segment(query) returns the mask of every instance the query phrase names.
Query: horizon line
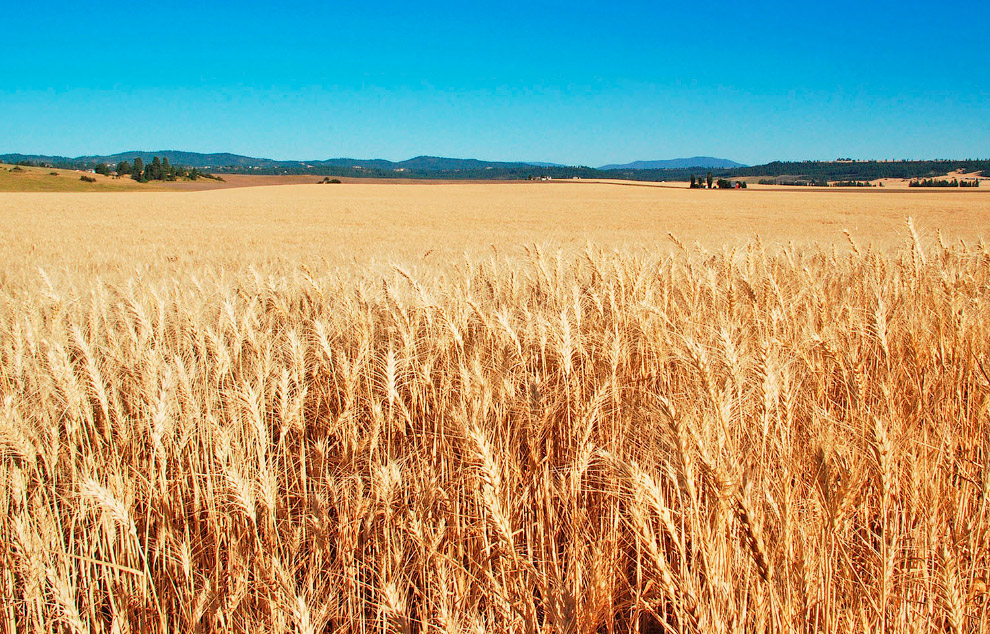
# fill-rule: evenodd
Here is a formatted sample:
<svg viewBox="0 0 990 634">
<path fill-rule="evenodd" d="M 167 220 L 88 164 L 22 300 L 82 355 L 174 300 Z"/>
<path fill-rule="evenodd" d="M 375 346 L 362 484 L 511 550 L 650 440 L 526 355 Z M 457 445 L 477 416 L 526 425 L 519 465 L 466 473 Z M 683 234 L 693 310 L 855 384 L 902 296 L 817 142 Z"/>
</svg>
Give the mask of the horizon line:
<svg viewBox="0 0 990 634">
<path fill-rule="evenodd" d="M 80 155 L 29 153 L 15 151 L 0 153 L 0 156 L 40 157 L 72 160 L 74 161 L 123 155 L 134 153 L 148 154 L 165 153 L 180 153 L 204 155 L 220 155 L 224 154 L 244 158 L 276 162 L 304 163 L 346 159 L 358 161 L 385 161 L 391 163 L 401 163 L 420 158 L 431 158 L 467 161 L 471 160 L 488 163 L 522 164 L 526 165 L 545 164 L 556 167 L 601 169 L 606 166 L 616 165 L 620 166 L 640 162 L 650 162 L 673 161 L 695 158 L 707 158 L 737 163 L 739 167 L 753 167 L 775 163 L 830 163 L 851 162 L 855 163 L 932 162 L 976 162 L 990 160 L 990 158 L 971 157 L 961 158 L 932 157 L 928 158 L 858 158 L 840 157 L 832 159 L 805 158 L 801 159 L 783 159 L 777 158 L 761 163 L 746 164 L 732 159 L 710 155 L 697 155 L 655 159 L 638 159 L 622 162 L 610 162 L 595 166 L 590 163 L 570 164 L 549 160 L 519 160 L 485 159 L 470 157 L 445 156 L 440 154 L 419 154 L 405 159 L 365 158 L 343 155 L 312 159 L 284 158 L 275 158 L 245 154 L 229 151 L 201 151 L 177 149 L 160 149 L 154 150 L 132 149 L 105 154 L 84 154 Z M 687 166 L 683 168 L 653 168 L 656 169 L 686 169 L 705 166 Z M 734 169 L 726 167 L 714 169 Z"/>
</svg>

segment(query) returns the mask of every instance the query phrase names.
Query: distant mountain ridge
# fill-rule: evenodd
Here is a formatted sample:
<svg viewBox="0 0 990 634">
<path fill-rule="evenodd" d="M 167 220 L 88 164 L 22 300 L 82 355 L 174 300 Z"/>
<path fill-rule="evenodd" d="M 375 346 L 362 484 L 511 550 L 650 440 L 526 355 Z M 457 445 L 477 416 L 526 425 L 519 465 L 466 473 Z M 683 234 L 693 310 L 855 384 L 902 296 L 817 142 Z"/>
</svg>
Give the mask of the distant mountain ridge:
<svg viewBox="0 0 990 634">
<path fill-rule="evenodd" d="M 10 154 L 0 155 L 0 160 L 8 162 L 28 161 L 59 165 L 77 165 L 114 164 L 139 158 L 147 164 L 157 155 L 161 160 L 167 158 L 171 164 L 202 169 L 232 168 L 261 170 L 282 169 L 302 169 L 328 167 L 404 172 L 438 172 L 533 167 L 560 168 L 569 167 L 559 163 L 528 161 L 492 161 L 431 156 L 419 156 L 402 161 L 393 161 L 382 159 L 335 158 L 310 160 L 279 160 L 226 153 L 203 153 L 169 150 L 152 151 L 130 151 L 107 155 L 91 155 L 72 157 L 41 155 Z M 621 165 L 608 165 L 597 169 L 601 170 L 637 170 L 703 168 L 733 168 L 746 166 L 730 160 L 711 157 L 694 157 L 654 161 L 638 161 Z"/>
<path fill-rule="evenodd" d="M 124 161 L 132 162 L 139 157 L 147 164 L 156 156 L 163 160 L 167 158 L 171 164 L 204 169 L 231 168 L 266 170 L 279 168 L 296 169 L 304 168 L 337 167 L 359 169 L 430 172 L 524 167 L 528 166 L 551 167 L 566 167 L 560 164 L 533 162 L 505 162 L 450 158 L 431 156 L 420 156 L 397 162 L 381 159 L 336 158 L 315 160 L 291 160 L 285 161 L 226 153 L 202 153 L 168 150 L 152 151 L 130 151 L 107 155 L 90 155 L 75 157 L 40 155 L 10 154 L 0 155 L 0 161 L 12 163 L 26 161 L 60 165 L 77 165 L 114 164 Z"/>
<path fill-rule="evenodd" d="M 213 174 L 294 175 L 330 176 L 348 178 L 508 181 L 514 180 L 613 179 L 636 181 L 684 181 L 710 170 L 715 178 L 761 178 L 779 184 L 810 184 L 830 181 L 871 180 L 883 178 L 936 178 L 960 170 L 965 173 L 981 172 L 990 178 L 990 159 L 885 161 L 870 160 L 850 161 L 778 161 L 747 167 L 731 161 L 706 157 L 665 161 L 629 163 L 627 167 L 610 165 L 597 169 L 585 166 L 569 166 L 532 162 L 503 162 L 423 156 L 397 162 L 380 159 L 339 158 L 309 161 L 282 161 L 224 153 L 208 154 L 160 150 L 156 152 L 127 152 L 110 155 L 69 158 L 43 155 L 0 154 L 0 163 L 28 162 L 61 169 L 95 169 L 100 163 L 115 165 L 118 161 L 140 158 L 148 165 L 155 155 L 175 166 L 193 168 Z M 680 165 L 695 162 L 690 167 L 641 167 L 649 164 Z M 722 161 L 737 167 L 718 167 L 711 161 Z"/>
<path fill-rule="evenodd" d="M 643 170 L 696 168 L 729 169 L 748 166 L 731 160 L 705 156 L 696 156 L 696 157 L 646 161 L 636 161 L 625 164 L 611 164 L 602 166 L 596 169 L 603 170 Z"/>
</svg>

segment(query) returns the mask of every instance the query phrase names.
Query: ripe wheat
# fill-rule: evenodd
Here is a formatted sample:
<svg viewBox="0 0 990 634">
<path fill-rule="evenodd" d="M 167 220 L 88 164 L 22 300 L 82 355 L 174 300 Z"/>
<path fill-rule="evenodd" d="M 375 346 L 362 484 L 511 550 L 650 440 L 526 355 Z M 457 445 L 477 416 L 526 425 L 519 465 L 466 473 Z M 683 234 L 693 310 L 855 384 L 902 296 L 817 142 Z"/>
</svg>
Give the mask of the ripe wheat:
<svg viewBox="0 0 990 634">
<path fill-rule="evenodd" d="M 754 240 L 742 249 L 707 252 L 674 239 L 675 254 L 610 253 L 548 254 L 534 247 L 523 260 L 497 256 L 354 276 L 278 262 L 237 274 L 202 267 L 111 279 L 43 273 L 32 284 L 0 286 L 0 599 L 4 631 L 534 632 L 983 631 L 987 626 L 990 364 L 990 252 L 982 245 L 929 246 L 911 225 L 900 252 L 879 252 L 851 243 L 851 251 L 767 247 Z"/>
</svg>

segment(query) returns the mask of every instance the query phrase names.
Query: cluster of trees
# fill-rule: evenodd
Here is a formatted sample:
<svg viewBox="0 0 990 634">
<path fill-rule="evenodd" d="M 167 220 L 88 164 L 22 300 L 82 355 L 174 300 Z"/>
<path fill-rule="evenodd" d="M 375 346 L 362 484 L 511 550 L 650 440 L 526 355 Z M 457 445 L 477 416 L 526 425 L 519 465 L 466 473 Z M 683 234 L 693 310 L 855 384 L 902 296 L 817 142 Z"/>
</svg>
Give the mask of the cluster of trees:
<svg viewBox="0 0 990 634">
<path fill-rule="evenodd" d="M 120 177 L 129 176 L 137 182 L 162 181 L 175 181 L 181 179 L 195 180 L 202 178 L 219 180 L 223 179 L 197 169 L 171 165 L 168 158 L 161 159 L 155 155 L 151 163 L 146 165 L 140 157 L 134 159 L 133 164 L 125 160 L 118 163 L 115 169 L 104 163 L 98 164 L 93 168 L 96 173 L 108 176 L 115 174 Z"/>
<path fill-rule="evenodd" d="M 118 176 L 130 175 L 132 179 L 139 182 L 158 181 L 175 181 L 179 179 L 197 180 L 199 178 L 217 178 L 212 175 L 200 171 L 196 168 L 189 168 L 171 165 L 167 157 L 163 160 L 155 156 L 150 164 L 145 165 L 140 157 L 134 159 L 133 165 L 126 160 L 118 163 L 115 170 Z M 102 164 L 96 167 L 96 172 L 107 175 L 111 174 L 110 165 Z"/>
<path fill-rule="evenodd" d="M 720 189 L 737 189 L 735 188 L 746 189 L 748 184 L 744 181 L 739 181 L 733 182 L 729 180 L 720 178 L 716 182 L 716 187 Z"/>
<path fill-rule="evenodd" d="M 979 187 L 979 180 L 960 180 L 953 178 L 951 181 L 946 179 L 936 179 L 930 178 L 928 179 L 913 180 L 909 183 L 909 187 L 945 187 L 968 188 L 974 188 Z"/>
<path fill-rule="evenodd" d="M 723 189 L 734 189 L 739 188 L 743 189 L 747 188 L 747 184 L 742 181 L 733 182 L 729 180 L 722 178 L 715 180 L 713 173 L 709 170 L 704 180 L 692 174 L 690 177 L 690 189 L 710 189 L 714 188 Z"/>
<path fill-rule="evenodd" d="M 690 189 L 711 189 L 713 185 L 714 179 L 712 172 L 709 171 L 705 179 L 696 178 L 694 174 L 691 174 L 690 179 Z"/>
<path fill-rule="evenodd" d="M 782 176 L 779 178 L 766 178 L 758 180 L 758 184 L 765 185 L 792 186 L 807 186 L 828 187 L 829 183 L 827 179 L 809 179 L 803 176 L 798 177 L 788 176 Z"/>
</svg>

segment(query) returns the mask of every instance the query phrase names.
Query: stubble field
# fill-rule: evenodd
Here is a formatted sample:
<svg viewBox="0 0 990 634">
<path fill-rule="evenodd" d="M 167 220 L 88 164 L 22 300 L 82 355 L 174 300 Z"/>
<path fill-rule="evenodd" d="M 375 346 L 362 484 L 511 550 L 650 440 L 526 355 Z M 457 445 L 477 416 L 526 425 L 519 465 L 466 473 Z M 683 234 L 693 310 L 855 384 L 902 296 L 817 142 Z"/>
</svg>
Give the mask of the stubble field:
<svg viewBox="0 0 990 634">
<path fill-rule="evenodd" d="M 178 193 L 0 194 L 0 618 L 6 631 L 548 632 L 981 631 L 987 627 L 989 366 L 990 192 L 697 191 L 587 183 L 502 185 L 313 185 Z"/>
</svg>

